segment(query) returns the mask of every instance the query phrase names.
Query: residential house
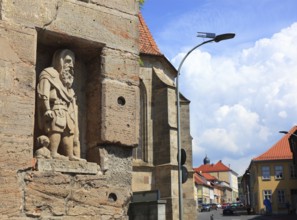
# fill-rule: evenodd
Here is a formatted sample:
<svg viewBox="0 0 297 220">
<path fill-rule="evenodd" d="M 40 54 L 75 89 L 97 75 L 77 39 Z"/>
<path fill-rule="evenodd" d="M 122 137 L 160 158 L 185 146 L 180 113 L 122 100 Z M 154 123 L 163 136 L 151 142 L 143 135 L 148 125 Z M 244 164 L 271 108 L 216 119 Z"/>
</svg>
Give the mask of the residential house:
<svg viewBox="0 0 297 220">
<path fill-rule="evenodd" d="M 221 183 L 220 181 L 220 187 L 222 188 L 222 192 L 220 200 L 222 204 L 224 203 L 228 203 L 235 202 L 235 199 L 233 199 L 233 194 L 234 192 L 232 188 L 231 188 L 229 183 L 227 182 L 222 181 Z"/>
<path fill-rule="evenodd" d="M 195 189 L 194 197 L 197 202 L 197 206 L 198 206 L 203 203 L 205 204 L 209 203 L 213 203 L 214 197 L 214 187 L 211 183 L 211 182 L 206 179 L 202 173 L 195 173 L 194 176 L 196 191 Z"/>
<path fill-rule="evenodd" d="M 229 185 L 229 184 L 223 181 L 218 180 L 217 178 L 213 176 L 208 173 L 204 173 L 200 172 L 194 174 L 195 186 L 196 187 L 195 192 L 195 198 L 197 202 L 197 206 L 198 206 L 203 203 L 217 203 L 222 204 L 226 202 L 224 201 L 232 201 L 227 199 L 232 197 L 232 190 Z"/>
<path fill-rule="evenodd" d="M 178 72 L 160 51 L 151 34 L 141 14 L 139 14 L 140 46 L 140 92 L 139 96 L 140 100 L 139 112 L 140 124 L 139 144 L 133 153 L 133 167 L 132 188 L 133 192 L 152 191 L 159 191 L 160 200 L 166 200 L 166 220 L 179 219 L 178 179 L 177 146 L 177 116 L 176 95 L 175 78 Z M 181 96 L 180 102 L 181 118 L 181 143 L 187 154 L 187 159 L 185 165 L 188 170 L 188 180 L 182 185 L 183 195 L 183 213 L 184 219 L 197 219 L 196 212 L 196 206 L 194 198 L 194 187 L 192 163 L 192 138 L 190 134 L 189 113 L 189 106 L 190 102 L 185 97 Z"/>
<path fill-rule="evenodd" d="M 235 172 L 229 167 L 224 164 L 223 164 L 221 160 L 219 161 L 215 164 L 210 164 L 210 160 L 206 157 L 204 160 L 204 164 L 196 168 L 193 170 L 197 173 L 201 172 L 203 173 L 207 173 L 213 176 L 217 179 L 219 184 L 222 188 L 223 194 L 223 196 L 221 196 L 221 203 L 230 202 L 234 202 L 237 200 L 238 196 L 238 185 L 237 178 L 238 174 Z"/>
<path fill-rule="evenodd" d="M 297 206 L 297 176 L 296 167 L 293 163 L 293 158 L 288 139 L 290 138 L 290 134 L 286 134 L 274 145 L 262 154 L 252 160 L 248 168 L 243 177 L 243 188 L 248 202 L 252 207 L 256 213 L 265 213 L 265 208 L 262 201 L 267 198 L 272 202 L 272 213 L 283 213 L 288 212 L 287 205 L 290 204 L 290 208 L 295 211 Z M 296 131 L 297 127 L 293 127 L 290 131 L 290 133 L 294 133 Z"/>
</svg>

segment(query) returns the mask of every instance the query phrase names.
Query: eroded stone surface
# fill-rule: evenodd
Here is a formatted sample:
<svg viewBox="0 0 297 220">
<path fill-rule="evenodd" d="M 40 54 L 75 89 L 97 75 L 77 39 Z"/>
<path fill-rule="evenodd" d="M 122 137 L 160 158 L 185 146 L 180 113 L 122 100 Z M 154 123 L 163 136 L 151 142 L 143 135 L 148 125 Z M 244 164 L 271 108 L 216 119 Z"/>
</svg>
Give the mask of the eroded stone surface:
<svg viewBox="0 0 297 220">
<path fill-rule="evenodd" d="M 44 218 L 47 219 L 46 216 L 60 216 L 61 219 L 71 219 L 70 216 L 77 218 L 81 217 L 82 219 L 88 215 L 90 219 L 95 216 L 99 219 L 104 219 L 104 215 L 108 219 L 126 219 L 125 209 L 123 209 L 123 205 L 129 202 L 129 194 L 120 187 L 110 186 L 106 177 L 97 175 L 74 175 L 50 172 L 42 172 L 36 171 L 28 173 L 24 176 L 24 181 L 25 185 L 24 192 L 27 195 L 25 200 L 24 211 L 27 215 Z"/>
</svg>

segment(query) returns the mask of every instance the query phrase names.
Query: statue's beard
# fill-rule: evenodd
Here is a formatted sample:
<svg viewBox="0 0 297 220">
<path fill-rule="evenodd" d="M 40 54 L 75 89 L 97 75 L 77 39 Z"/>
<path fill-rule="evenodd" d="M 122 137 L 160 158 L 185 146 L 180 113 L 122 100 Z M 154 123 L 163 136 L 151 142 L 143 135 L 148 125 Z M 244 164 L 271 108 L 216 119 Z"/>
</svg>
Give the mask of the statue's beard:
<svg viewBox="0 0 297 220">
<path fill-rule="evenodd" d="M 62 82 L 64 86 L 68 88 L 68 89 L 72 87 L 73 81 L 74 79 L 73 74 L 73 70 L 68 68 L 67 69 L 63 69 L 61 73 L 61 77 L 60 77 Z"/>
</svg>

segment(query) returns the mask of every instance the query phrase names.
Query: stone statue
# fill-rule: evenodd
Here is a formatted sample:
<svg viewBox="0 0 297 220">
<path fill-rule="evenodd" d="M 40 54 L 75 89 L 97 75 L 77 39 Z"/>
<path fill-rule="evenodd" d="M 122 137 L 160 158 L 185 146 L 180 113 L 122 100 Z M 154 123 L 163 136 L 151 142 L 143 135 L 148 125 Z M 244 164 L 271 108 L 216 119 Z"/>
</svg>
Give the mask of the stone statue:
<svg viewBox="0 0 297 220">
<path fill-rule="evenodd" d="M 36 141 L 36 147 L 39 148 L 35 151 L 34 156 L 35 158 L 39 158 L 52 159 L 51 154 L 48 148 L 50 142 L 48 137 L 44 135 L 40 136 L 39 136 Z"/>
<path fill-rule="evenodd" d="M 54 159 L 65 159 L 65 157 L 72 161 L 76 161 L 80 160 L 80 150 L 79 135 L 77 113 L 77 107 L 74 90 L 71 88 L 74 80 L 74 72 L 75 56 L 73 52 L 67 49 L 55 51 L 52 61 L 52 66 L 44 69 L 39 76 L 39 81 L 37 87 L 38 122 L 39 128 L 46 134 L 49 139 L 49 149 L 51 153 L 51 157 Z"/>
</svg>

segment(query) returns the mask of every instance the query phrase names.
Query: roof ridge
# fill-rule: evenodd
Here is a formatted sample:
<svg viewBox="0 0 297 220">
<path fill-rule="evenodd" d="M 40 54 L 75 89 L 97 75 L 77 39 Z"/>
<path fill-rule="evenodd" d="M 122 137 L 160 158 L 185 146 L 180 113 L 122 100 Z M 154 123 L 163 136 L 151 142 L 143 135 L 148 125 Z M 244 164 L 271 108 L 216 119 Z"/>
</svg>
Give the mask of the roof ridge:
<svg viewBox="0 0 297 220">
<path fill-rule="evenodd" d="M 199 167 L 193 169 L 197 172 L 201 171 L 204 172 L 215 172 L 219 171 L 223 172 L 228 171 L 232 171 L 232 169 L 224 164 L 223 164 L 221 160 L 220 160 L 215 164 L 204 164 L 199 166 Z"/>
</svg>

